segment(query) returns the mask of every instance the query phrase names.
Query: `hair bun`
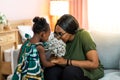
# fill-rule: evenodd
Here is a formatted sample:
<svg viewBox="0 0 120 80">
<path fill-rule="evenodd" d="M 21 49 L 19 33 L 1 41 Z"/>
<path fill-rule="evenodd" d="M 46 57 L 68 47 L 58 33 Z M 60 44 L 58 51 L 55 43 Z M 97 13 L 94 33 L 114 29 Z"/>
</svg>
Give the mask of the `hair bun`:
<svg viewBox="0 0 120 80">
<path fill-rule="evenodd" d="M 45 18 L 41 17 L 35 17 L 33 20 L 34 23 L 37 23 L 43 25 L 47 23 Z"/>
<path fill-rule="evenodd" d="M 38 22 L 39 18 L 40 17 L 35 17 L 33 20 L 34 23 Z"/>
<path fill-rule="evenodd" d="M 39 19 L 39 23 L 43 25 L 47 23 L 45 18 L 42 17 Z"/>
<path fill-rule="evenodd" d="M 33 28 L 32 29 L 34 33 L 40 33 L 41 31 L 45 31 L 45 32 L 51 29 L 50 28 L 50 27 L 45 18 L 43 17 L 41 17 L 37 16 L 33 18 Z"/>
</svg>

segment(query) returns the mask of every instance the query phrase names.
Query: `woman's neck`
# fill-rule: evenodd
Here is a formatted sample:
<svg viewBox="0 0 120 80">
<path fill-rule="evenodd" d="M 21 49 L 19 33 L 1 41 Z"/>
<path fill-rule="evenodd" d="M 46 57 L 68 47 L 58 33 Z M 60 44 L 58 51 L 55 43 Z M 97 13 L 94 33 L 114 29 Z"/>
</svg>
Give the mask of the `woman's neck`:
<svg viewBox="0 0 120 80">
<path fill-rule="evenodd" d="M 73 40 L 75 35 L 72 35 L 71 33 L 69 41 L 72 41 Z"/>
</svg>

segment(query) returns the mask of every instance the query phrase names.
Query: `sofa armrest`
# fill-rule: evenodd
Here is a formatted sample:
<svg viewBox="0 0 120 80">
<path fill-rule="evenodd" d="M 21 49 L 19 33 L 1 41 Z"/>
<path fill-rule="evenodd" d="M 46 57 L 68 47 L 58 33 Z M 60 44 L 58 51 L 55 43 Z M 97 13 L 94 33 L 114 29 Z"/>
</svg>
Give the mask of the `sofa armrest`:
<svg viewBox="0 0 120 80">
<path fill-rule="evenodd" d="M 97 50 L 99 57 L 100 60 L 105 69 L 115 69 L 119 70 L 120 66 L 120 33 L 107 32 L 97 31 L 91 31 L 91 33 L 90 31 L 91 35 L 93 38 L 96 44 Z"/>
</svg>

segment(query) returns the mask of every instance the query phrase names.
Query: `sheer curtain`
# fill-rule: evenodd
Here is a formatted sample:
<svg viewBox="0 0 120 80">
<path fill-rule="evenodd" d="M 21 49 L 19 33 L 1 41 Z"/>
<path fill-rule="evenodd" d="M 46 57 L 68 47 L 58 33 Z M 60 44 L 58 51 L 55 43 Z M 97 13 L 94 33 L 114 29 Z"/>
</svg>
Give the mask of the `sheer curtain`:
<svg viewBox="0 0 120 80">
<path fill-rule="evenodd" d="M 88 19 L 87 14 L 88 16 L 87 11 L 87 0 L 69 0 L 70 10 L 70 14 L 72 14 L 78 21 L 81 28 L 89 29 L 88 28 Z"/>
<path fill-rule="evenodd" d="M 119 6 L 120 0 L 88 0 L 88 17 L 89 29 L 102 31 L 107 32 L 120 32 L 120 8 L 119 10 L 120 4 Z"/>
</svg>

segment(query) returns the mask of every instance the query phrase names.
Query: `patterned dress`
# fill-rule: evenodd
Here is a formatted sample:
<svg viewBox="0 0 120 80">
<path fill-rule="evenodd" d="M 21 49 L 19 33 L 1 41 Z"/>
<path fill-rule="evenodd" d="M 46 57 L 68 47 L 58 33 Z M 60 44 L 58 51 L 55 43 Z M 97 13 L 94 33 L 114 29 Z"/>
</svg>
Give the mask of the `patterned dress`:
<svg viewBox="0 0 120 80">
<path fill-rule="evenodd" d="M 13 76 L 12 79 L 13 80 L 44 80 L 43 71 L 42 66 L 41 68 L 39 53 L 36 47 L 39 45 L 42 45 L 42 43 L 40 43 L 32 44 L 29 39 L 23 44 L 23 47 L 22 45 L 21 50 L 19 58 L 18 64 L 15 71 Z"/>
</svg>

